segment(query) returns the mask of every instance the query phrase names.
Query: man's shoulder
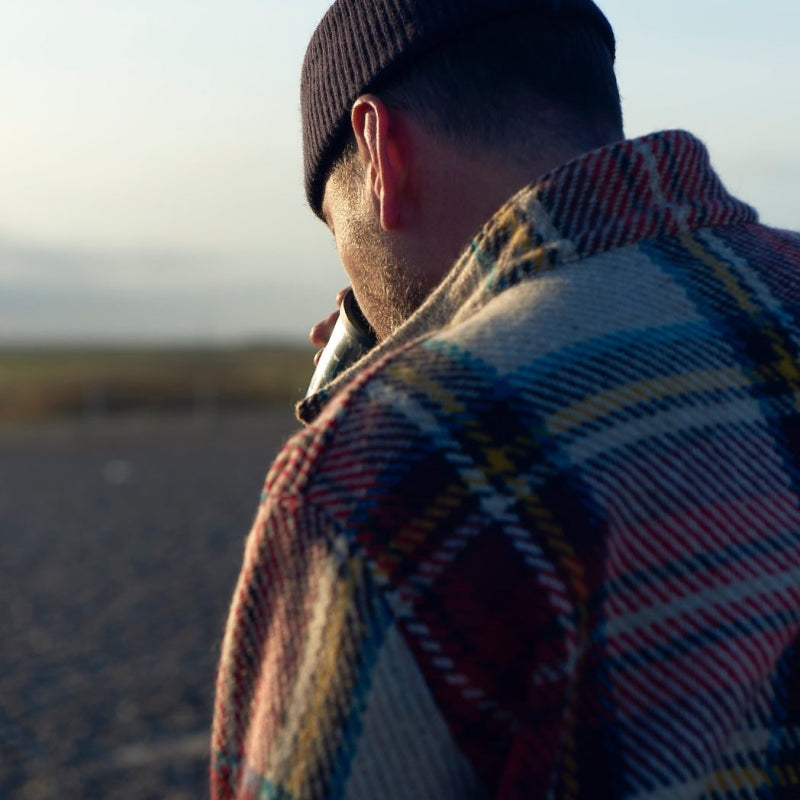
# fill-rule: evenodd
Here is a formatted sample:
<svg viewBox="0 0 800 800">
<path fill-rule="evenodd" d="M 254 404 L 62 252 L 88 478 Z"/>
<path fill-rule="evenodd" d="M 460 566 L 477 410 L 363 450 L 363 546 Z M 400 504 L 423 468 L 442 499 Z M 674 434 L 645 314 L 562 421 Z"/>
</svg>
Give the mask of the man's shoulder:
<svg viewBox="0 0 800 800">
<path fill-rule="evenodd" d="M 303 480 L 326 481 L 332 465 L 352 463 L 366 476 L 406 457 L 405 453 L 442 449 L 446 442 L 473 436 L 487 441 L 502 438 L 505 424 L 513 416 L 525 418 L 529 428 L 579 399 L 574 392 L 610 391 L 618 384 L 652 379 L 652 362 L 636 357 L 645 342 L 666 355 L 658 370 L 667 379 L 673 366 L 667 353 L 682 342 L 715 336 L 715 305 L 734 313 L 730 293 L 747 292 L 754 304 L 786 309 L 787 323 L 797 328 L 796 307 L 800 289 L 800 234 L 753 223 L 701 229 L 681 237 L 659 237 L 568 263 L 535 276 L 517 275 L 518 282 L 477 303 L 473 312 L 389 351 L 366 367 L 336 393 L 318 417 L 290 443 L 291 463 Z"/>
</svg>

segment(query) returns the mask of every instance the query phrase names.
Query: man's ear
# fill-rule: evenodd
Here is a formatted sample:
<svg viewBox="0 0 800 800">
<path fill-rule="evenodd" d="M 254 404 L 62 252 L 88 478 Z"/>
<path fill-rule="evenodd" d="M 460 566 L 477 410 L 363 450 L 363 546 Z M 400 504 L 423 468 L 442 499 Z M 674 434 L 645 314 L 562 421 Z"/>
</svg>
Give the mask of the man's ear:
<svg viewBox="0 0 800 800">
<path fill-rule="evenodd" d="M 388 232 L 396 229 L 403 223 L 403 214 L 407 204 L 408 179 L 411 155 L 411 145 L 408 128 L 400 112 L 389 109 L 384 102 L 374 95 L 367 94 L 360 97 L 355 101 L 351 111 L 351 123 L 361 159 L 367 167 L 372 195 L 380 216 L 380 225 Z"/>
</svg>

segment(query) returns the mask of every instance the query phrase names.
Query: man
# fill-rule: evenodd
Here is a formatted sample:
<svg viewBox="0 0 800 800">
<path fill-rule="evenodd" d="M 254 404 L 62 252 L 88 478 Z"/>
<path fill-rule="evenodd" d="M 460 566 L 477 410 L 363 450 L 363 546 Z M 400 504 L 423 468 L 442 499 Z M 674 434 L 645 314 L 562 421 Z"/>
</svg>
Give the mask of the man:
<svg viewBox="0 0 800 800">
<path fill-rule="evenodd" d="M 213 738 L 213 789 L 215 798 L 719 798 L 800 796 L 800 236 L 760 226 L 754 211 L 725 192 L 700 141 L 679 130 L 624 141 L 613 65 L 615 40 L 606 19 L 590 0 L 471 0 L 337 0 L 313 35 L 304 66 L 302 103 L 308 201 L 330 228 L 362 309 L 379 337 L 378 347 L 298 410 L 308 426 L 290 441 L 273 466 L 248 545 L 223 647 Z M 322 345 L 330 325 L 320 325 L 313 336 Z"/>
</svg>

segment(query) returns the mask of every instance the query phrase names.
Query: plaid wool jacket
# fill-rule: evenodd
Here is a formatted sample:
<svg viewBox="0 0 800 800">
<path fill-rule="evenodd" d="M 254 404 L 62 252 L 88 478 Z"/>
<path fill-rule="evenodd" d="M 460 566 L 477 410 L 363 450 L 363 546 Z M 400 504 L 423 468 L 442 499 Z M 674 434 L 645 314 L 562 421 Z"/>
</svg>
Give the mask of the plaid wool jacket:
<svg viewBox="0 0 800 800">
<path fill-rule="evenodd" d="M 425 305 L 398 332 L 325 392 L 301 405 L 309 425 L 292 438 L 273 464 L 249 541 L 226 632 L 219 672 L 213 737 L 212 780 L 214 798 L 405 800 L 647 798 L 790 798 L 800 792 L 800 235 L 761 226 L 753 209 L 731 197 L 713 172 L 704 145 L 685 132 L 669 131 L 600 149 L 556 170 L 517 194 L 483 229 Z"/>
</svg>

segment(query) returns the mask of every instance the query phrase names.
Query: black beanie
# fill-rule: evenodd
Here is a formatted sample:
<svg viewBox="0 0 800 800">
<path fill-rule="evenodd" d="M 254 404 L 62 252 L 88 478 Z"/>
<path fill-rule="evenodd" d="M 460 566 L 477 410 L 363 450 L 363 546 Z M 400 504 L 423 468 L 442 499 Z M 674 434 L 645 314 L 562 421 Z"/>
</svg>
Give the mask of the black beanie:
<svg viewBox="0 0 800 800">
<path fill-rule="evenodd" d="M 406 62 L 413 53 L 429 48 L 461 30 L 514 11 L 542 11 L 553 15 L 578 16 L 594 24 L 604 38 L 613 56 L 615 52 L 615 38 L 609 22 L 592 0 L 337 0 L 328 11 L 313 35 L 306 52 L 301 78 L 301 104 L 306 195 L 312 210 L 320 217 L 324 185 L 334 160 L 338 157 L 348 137 L 351 107 L 357 98 L 370 90 L 380 79 Z"/>
</svg>

